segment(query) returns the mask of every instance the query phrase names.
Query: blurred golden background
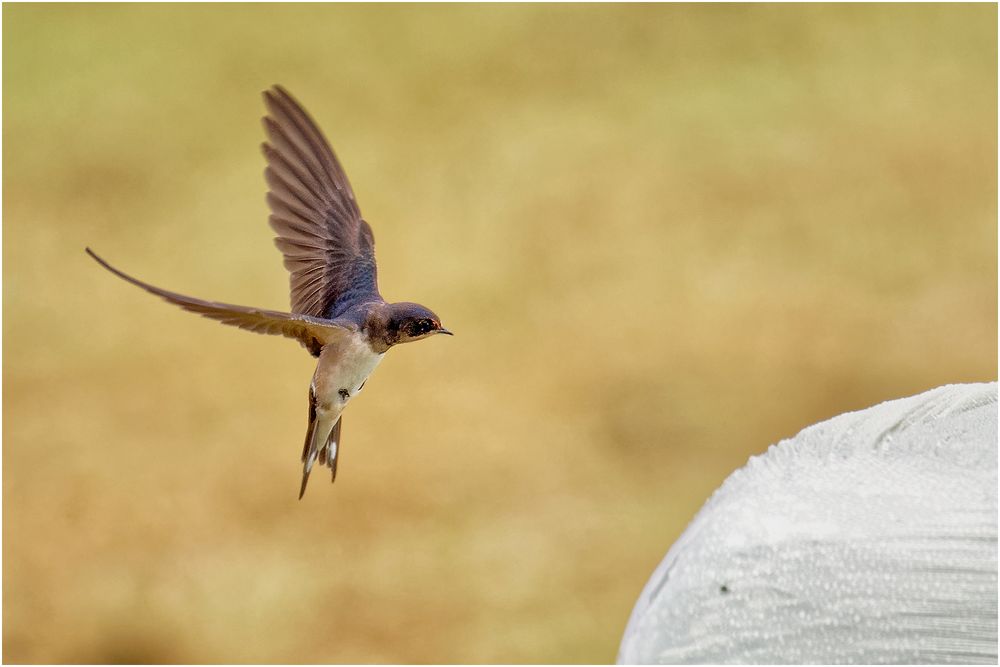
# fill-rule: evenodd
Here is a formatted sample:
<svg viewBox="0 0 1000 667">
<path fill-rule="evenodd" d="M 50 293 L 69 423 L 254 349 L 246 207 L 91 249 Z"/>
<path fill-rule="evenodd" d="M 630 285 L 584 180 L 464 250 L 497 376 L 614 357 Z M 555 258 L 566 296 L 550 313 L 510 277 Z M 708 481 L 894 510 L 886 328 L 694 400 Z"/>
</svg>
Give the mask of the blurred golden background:
<svg viewBox="0 0 1000 667">
<path fill-rule="evenodd" d="M 714 488 L 755 453 L 821 419 L 948 383 L 997 378 L 997 7 L 982 4 L 861 6 L 521 5 L 374 6 L 12 5 L 3 6 L 3 520 L 3 659 L 7 662 L 611 662 L 633 604 L 653 568 Z M 164 287 L 209 299 L 287 309 L 287 277 L 265 221 L 260 92 L 273 83 L 285 84 L 317 119 L 341 157 L 376 236 L 383 295 L 427 304 L 458 335 L 392 350 L 345 417 L 342 463 L 335 487 L 318 474 L 302 502 L 296 501 L 312 359 L 293 341 L 252 335 L 183 313 L 109 275 L 83 254 L 88 244 L 124 270 Z"/>
</svg>

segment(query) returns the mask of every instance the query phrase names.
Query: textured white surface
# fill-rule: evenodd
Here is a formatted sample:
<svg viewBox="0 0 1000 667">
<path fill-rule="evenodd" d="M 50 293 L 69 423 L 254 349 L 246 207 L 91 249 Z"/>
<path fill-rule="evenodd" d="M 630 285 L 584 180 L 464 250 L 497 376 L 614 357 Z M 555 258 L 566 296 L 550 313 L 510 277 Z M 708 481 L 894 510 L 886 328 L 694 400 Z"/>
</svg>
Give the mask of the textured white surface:
<svg viewBox="0 0 1000 667">
<path fill-rule="evenodd" d="M 643 590 L 626 629 L 617 660 L 621 663 L 997 663 L 997 384 L 947 386 L 838 417 L 809 428 L 753 458 L 724 482 L 678 539 Z"/>
</svg>

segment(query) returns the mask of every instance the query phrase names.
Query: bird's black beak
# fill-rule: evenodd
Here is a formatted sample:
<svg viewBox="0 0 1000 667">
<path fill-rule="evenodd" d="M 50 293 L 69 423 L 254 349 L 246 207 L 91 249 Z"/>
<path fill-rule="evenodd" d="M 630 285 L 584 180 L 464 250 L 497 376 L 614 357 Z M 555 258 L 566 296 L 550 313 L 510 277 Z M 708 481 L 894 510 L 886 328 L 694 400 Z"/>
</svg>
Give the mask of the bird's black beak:
<svg viewBox="0 0 1000 667">
<path fill-rule="evenodd" d="M 450 331 L 442 327 L 443 328 L 439 328 L 436 332 L 440 334 L 445 334 L 451 336 L 455 335 Z"/>
</svg>

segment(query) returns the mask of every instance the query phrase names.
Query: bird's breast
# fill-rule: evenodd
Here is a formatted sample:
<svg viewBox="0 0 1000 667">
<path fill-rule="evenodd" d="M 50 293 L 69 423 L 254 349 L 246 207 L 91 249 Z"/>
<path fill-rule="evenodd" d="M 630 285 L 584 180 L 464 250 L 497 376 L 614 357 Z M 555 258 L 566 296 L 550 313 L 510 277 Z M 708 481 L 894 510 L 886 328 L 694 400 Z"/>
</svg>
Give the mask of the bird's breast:
<svg viewBox="0 0 1000 667">
<path fill-rule="evenodd" d="M 324 410 L 341 410 L 360 391 L 366 380 L 381 360 L 384 354 L 377 353 L 359 336 L 353 336 L 340 343 L 326 346 L 321 353 L 313 381 L 317 399 L 317 408 Z"/>
</svg>

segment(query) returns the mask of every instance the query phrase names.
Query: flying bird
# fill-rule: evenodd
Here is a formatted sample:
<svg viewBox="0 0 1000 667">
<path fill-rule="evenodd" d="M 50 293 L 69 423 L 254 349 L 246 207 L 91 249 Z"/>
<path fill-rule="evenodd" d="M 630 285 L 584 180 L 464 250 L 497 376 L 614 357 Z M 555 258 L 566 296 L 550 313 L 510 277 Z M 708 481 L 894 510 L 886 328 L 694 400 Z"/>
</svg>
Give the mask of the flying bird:
<svg viewBox="0 0 1000 667">
<path fill-rule="evenodd" d="M 263 93 L 267 114 L 262 120 L 268 141 L 261 145 L 267 164 L 264 174 L 269 190 L 266 197 L 271 213 L 268 220 L 290 276 L 291 313 L 202 300 L 156 287 L 119 271 L 87 247 L 86 252 L 108 270 L 123 279 L 186 310 L 245 330 L 297 339 L 318 362 L 308 391 L 308 423 L 302 455 L 303 469 L 299 498 L 304 494 L 312 468 L 317 461 L 331 469 L 331 479 L 336 478 L 344 408 L 362 389 L 363 385 L 390 347 L 440 334 L 450 334 L 433 311 L 411 302 L 387 303 L 378 291 L 373 232 L 361 214 L 349 181 L 332 148 L 302 106 L 280 85 Z"/>
</svg>

